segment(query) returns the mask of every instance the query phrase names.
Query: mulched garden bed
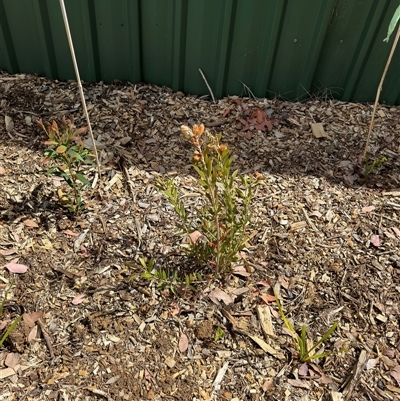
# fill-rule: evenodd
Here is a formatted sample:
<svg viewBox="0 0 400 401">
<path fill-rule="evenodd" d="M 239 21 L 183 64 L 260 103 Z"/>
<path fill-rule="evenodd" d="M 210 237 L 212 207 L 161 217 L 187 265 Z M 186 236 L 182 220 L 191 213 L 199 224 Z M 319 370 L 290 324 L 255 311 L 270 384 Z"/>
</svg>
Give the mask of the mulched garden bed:
<svg viewBox="0 0 400 401">
<path fill-rule="evenodd" d="M 371 143 L 372 159 L 387 158 L 380 171 L 365 177 L 359 165 L 372 112 L 372 105 L 313 99 L 301 104 L 276 100 L 229 97 L 214 103 L 207 97 L 190 96 L 151 84 L 84 84 L 91 122 L 102 161 L 102 174 L 95 188 L 84 191 L 88 207 L 76 218 L 60 207 L 56 194 L 62 183 L 40 172 L 45 168 L 43 153 L 45 137 L 34 120 L 49 121 L 72 115 L 77 126 L 86 126 L 76 84 L 53 81 L 38 76 L 0 72 L 0 267 L 12 262 L 28 266 L 26 273 L 15 275 L 4 269 L 0 273 L 1 295 L 15 276 L 16 282 L 1 320 L 25 313 L 24 319 L 0 350 L 0 400 L 311 400 L 400 400 L 400 246 L 400 107 L 379 106 Z M 223 142 L 234 151 L 234 167 L 242 174 L 263 173 L 264 179 L 254 194 L 251 237 L 241 255 L 244 271 L 215 279 L 205 270 L 205 281 L 195 290 L 174 295 L 139 277 L 139 258 L 154 258 L 159 267 L 184 275 L 191 267 L 176 236 L 176 216 L 162 193 L 154 186 L 160 176 L 174 177 L 189 205 L 198 202 L 201 197 L 190 161 L 192 149 L 181 137 L 180 126 L 204 123 L 212 133 L 223 132 Z M 337 320 L 338 328 L 325 344 L 325 351 L 334 351 L 331 356 L 305 364 L 299 361 L 272 296 L 273 286 L 279 289 L 286 315 L 297 327 L 306 324 L 308 336 L 315 341 Z M 265 316 L 271 316 L 270 335 L 264 335 Z M 323 130 L 313 130 L 321 122 Z M 217 332 L 224 334 L 215 342 Z"/>
</svg>

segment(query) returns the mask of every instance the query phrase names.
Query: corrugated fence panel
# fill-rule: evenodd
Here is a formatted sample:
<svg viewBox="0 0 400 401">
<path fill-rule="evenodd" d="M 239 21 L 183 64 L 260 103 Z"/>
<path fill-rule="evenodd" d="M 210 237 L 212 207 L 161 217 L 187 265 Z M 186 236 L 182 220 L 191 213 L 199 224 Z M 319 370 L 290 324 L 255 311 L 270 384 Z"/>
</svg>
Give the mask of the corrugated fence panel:
<svg viewBox="0 0 400 401">
<path fill-rule="evenodd" d="M 316 74 L 314 78 L 314 83 L 322 92 L 326 89 L 333 92 L 337 96 L 344 100 L 368 101 L 374 98 L 391 46 L 382 42 L 386 35 L 388 26 L 395 9 L 396 2 L 380 0 L 367 0 L 352 2 L 342 0 L 337 3 L 325 40 Z M 397 95 L 393 91 L 396 87 L 391 87 L 389 83 L 395 76 L 399 77 L 399 71 L 398 66 L 400 53 L 398 48 L 390 72 L 385 83 L 385 89 L 381 98 L 393 104 L 399 93 L 399 84 L 397 88 Z"/>
<path fill-rule="evenodd" d="M 394 7 L 387 7 L 390 2 L 378 1 L 379 8 L 371 19 L 371 24 L 374 28 L 373 33 L 369 36 L 370 29 L 366 35 L 369 39 L 366 45 L 367 49 L 364 62 L 360 69 L 359 80 L 353 92 L 348 94 L 348 99 L 356 99 L 362 101 L 367 101 L 375 96 L 376 90 L 381 78 L 382 72 L 391 49 L 391 45 L 395 36 L 397 29 L 393 32 L 390 44 L 382 44 L 382 38 L 386 37 L 387 29 L 395 9 Z M 384 84 L 384 88 L 381 100 L 391 103 L 390 99 L 399 98 L 400 93 L 400 46 L 398 45 Z M 399 0 L 396 6 L 400 5 Z M 379 20 L 376 16 L 380 16 Z"/>
<path fill-rule="evenodd" d="M 91 32 L 92 38 L 95 38 L 95 46 L 93 46 L 95 53 L 96 63 L 99 67 L 96 72 L 97 80 L 102 80 L 108 82 L 117 79 L 124 81 L 130 80 L 136 82 L 141 80 L 140 56 L 140 45 L 139 2 L 128 0 L 118 0 L 118 7 L 115 2 L 107 0 L 88 0 L 91 25 Z M 78 3 L 85 3 L 79 0 Z"/>
<path fill-rule="evenodd" d="M 249 89 L 257 97 L 279 96 L 293 100 L 301 100 L 311 93 L 321 96 L 330 96 L 349 101 L 373 101 L 393 41 L 394 33 L 388 44 L 383 42 L 391 18 L 400 0 L 146 0 L 65 0 L 74 45 L 82 79 L 88 82 L 121 80 L 135 82 L 143 81 L 168 86 L 187 93 L 208 94 L 207 86 L 199 72 L 200 67 L 216 97 L 245 93 Z M 0 67 L 11 73 L 36 73 L 55 79 L 67 80 L 75 78 L 58 0 L 0 0 Z M 381 99 L 390 104 L 400 104 L 400 49 L 397 48 L 384 85 Z"/>
<path fill-rule="evenodd" d="M 321 50 L 329 21 L 335 1 L 331 0 L 320 1 L 318 0 L 307 0 L 307 8 L 302 1 L 287 1 L 282 14 L 283 18 L 277 45 L 277 50 L 274 62 L 274 67 L 269 92 L 269 94 L 276 95 L 292 99 L 301 99 L 305 97 L 310 89 L 315 70 Z"/>
<path fill-rule="evenodd" d="M 208 1 L 188 1 L 188 13 L 187 17 L 185 71 L 184 90 L 191 93 L 208 93 L 207 88 L 198 70 L 201 68 L 206 78 L 216 97 L 222 97 L 225 93 L 225 83 L 227 71 L 229 67 L 228 59 L 231 48 L 231 37 L 233 26 L 233 19 L 235 14 L 237 2 L 228 0 L 216 0 L 212 2 Z"/>
<path fill-rule="evenodd" d="M 184 39 L 185 31 L 180 28 L 184 19 L 183 1 L 171 1 L 148 0 L 140 2 L 141 40 L 141 53 L 137 55 L 142 60 L 142 80 L 148 82 L 156 83 L 161 85 L 174 86 L 175 90 L 182 88 L 182 78 L 178 77 L 183 74 L 182 65 L 183 49 L 182 42 Z"/>
<path fill-rule="evenodd" d="M 270 84 L 274 63 L 274 56 L 277 50 L 279 32 L 280 32 L 284 1 L 280 0 L 272 0 L 261 2 L 238 2 L 233 27 L 232 46 L 228 62 L 229 67 L 227 75 L 227 80 L 226 93 L 231 94 L 237 94 L 246 93 L 246 85 L 256 97 L 265 97 Z"/>
</svg>

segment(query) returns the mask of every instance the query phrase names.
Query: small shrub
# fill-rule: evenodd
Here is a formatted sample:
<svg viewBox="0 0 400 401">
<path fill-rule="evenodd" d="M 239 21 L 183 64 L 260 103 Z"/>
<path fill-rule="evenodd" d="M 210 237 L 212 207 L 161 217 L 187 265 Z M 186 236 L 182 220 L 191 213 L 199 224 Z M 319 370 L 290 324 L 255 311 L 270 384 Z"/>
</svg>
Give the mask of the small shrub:
<svg viewBox="0 0 400 401">
<path fill-rule="evenodd" d="M 86 177 L 87 172 L 92 166 L 94 159 L 89 150 L 84 148 L 83 139 L 79 136 L 86 132 L 86 127 L 75 129 L 73 122 L 73 118 L 67 119 L 63 116 L 60 129 L 55 121 L 47 124 L 47 129 L 41 120 L 37 121 L 38 125 L 45 131 L 49 139 L 44 143 L 49 147 L 43 152 L 47 160 L 52 159 L 60 164 L 50 167 L 46 172 L 49 176 L 60 176 L 70 188 L 72 192 L 65 194 L 60 190 L 58 191 L 59 199 L 62 206 L 77 214 L 84 208 L 84 203 L 82 197 L 82 190 L 91 183 Z"/>
<path fill-rule="evenodd" d="M 247 239 L 248 226 L 251 216 L 250 206 L 252 198 L 252 190 L 258 182 L 257 178 L 241 176 L 239 179 L 237 170 L 231 173 L 231 167 L 232 159 L 230 150 L 225 145 L 221 144 L 221 134 L 214 136 L 204 129 L 204 125 L 194 125 L 192 129 L 186 126 L 181 127 L 182 134 L 195 148 L 192 161 L 195 170 L 198 175 L 198 183 L 202 190 L 203 196 L 203 206 L 189 211 L 179 195 L 178 187 L 173 180 L 159 180 L 158 187 L 166 196 L 173 207 L 179 218 L 178 228 L 181 230 L 177 235 L 188 238 L 187 253 L 201 265 L 208 264 L 212 266 L 217 274 L 230 271 L 232 263 L 238 260 L 238 252 L 242 250 Z M 259 178 L 263 177 L 259 174 Z"/>
</svg>

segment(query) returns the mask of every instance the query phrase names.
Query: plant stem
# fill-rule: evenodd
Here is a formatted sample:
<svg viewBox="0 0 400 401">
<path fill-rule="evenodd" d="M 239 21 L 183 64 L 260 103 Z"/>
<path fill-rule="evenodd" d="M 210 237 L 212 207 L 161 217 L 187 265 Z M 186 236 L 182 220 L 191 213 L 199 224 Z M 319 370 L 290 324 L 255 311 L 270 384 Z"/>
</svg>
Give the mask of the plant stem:
<svg viewBox="0 0 400 401">
<path fill-rule="evenodd" d="M 76 180 L 76 176 L 74 172 L 72 164 L 68 157 L 64 156 L 64 160 L 67 165 L 71 181 L 72 187 L 74 194 L 74 200 L 75 204 L 73 205 L 74 209 L 74 212 L 77 213 L 79 209 L 79 191 L 77 187 Z"/>
<path fill-rule="evenodd" d="M 210 201 L 214 219 L 214 223 L 216 227 L 216 233 L 217 237 L 215 247 L 216 245 L 216 251 L 215 268 L 217 273 L 219 273 L 221 268 L 220 264 L 221 250 L 220 251 L 221 243 L 221 235 L 219 222 L 218 209 L 218 187 L 212 183 L 212 170 L 210 175 L 207 172 L 207 168 L 206 164 L 204 160 L 204 153 L 201 148 L 201 146 L 198 146 L 198 150 L 203 156 L 201 160 L 204 170 L 206 173 L 205 175 L 207 183 L 210 189 L 209 191 L 210 197 Z M 213 162 L 212 165 L 213 168 Z M 210 239 L 207 240 L 210 241 Z"/>
<path fill-rule="evenodd" d="M 366 142 L 362 159 L 365 163 L 367 153 L 369 146 L 370 138 L 374 121 L 376 111 L 378 103 L 384 80 L 390 64 L 399 39 L 400 37 L 400 25 L 399 25 L 396 36 L 393 43 L 390 53 L 387 60 L 386 65 L 384 70 L 378 87 L 375 101 L 372 115 L 368 133 Z"/>
</svg>

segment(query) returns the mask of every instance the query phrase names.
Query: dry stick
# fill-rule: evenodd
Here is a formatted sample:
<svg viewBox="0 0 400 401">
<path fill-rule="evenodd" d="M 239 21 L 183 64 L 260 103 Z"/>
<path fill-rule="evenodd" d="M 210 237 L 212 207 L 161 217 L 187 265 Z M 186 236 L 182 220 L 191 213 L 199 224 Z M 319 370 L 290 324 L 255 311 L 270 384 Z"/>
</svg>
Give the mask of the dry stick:
<svg viewBox="0 0 400 401">
<path fill-rule="evenodd" d="M 201 69 L 200 67 L 199 70 L 199 71 L 202 76 L 203 79 L 206 84 L 207 87 L 210 93 L 213 100 L 213 103 L 216 103 L 214 95 L 208 83 L 204 74 Z"/>
<path fill-rule="evenodd" d="M 60 0 L 60 6 L 64 22 L 66 32 L 69 45 L 78 85 L 81 99 L 83 106 L 85 117 L 87 121 L 89 134 L 91 138 L 97 166 L 99 178 L 101 176 L 101 172 L 99 159 L 96 145 L 92 130 L 90 121 L 87 109 L 80 77 L 79 71 L 76 59 L 75 54 L 73 43 L 70 31 L 68 19 L 65 7 L 64 0 Z"/>
<path fill-rule="evenodd" d="M 370 124 L 366 142 L 362 160 L 364 161 L 366 160 L 366 156 L 369 146 L 370 138 L 373 125 L 376 111 L 378 103 L 384 80 L 390 64 L 393 55 L 397 45 L 397 43 L 400 37 L 400 25 L 399 25 L 396 36 L 393 43 L 387 62 L 379 84 L 374 105 L 373 111 Z"/>
<path fill-rule="evenodd" d="M 241 82 L 244 87 L 248 92 L 252 97 L 253 95 L 253 99 L 256 100 L 256 98 L 252 91 L 251 90 L 245 83 L 240 80 L 238 81 Z"/>
<path fill-rule="evenodd" d="M 50 356 L 53 360 L 55 357 L 51 341 L 50 337 L 47 332 L 44 324 L 42 320 L 40 319 L 38 319 L 38 324 L 41 330 L 43 337 L 45 340 L 47 347 L 49 351 L 50 355 Z"/>
</svg>

